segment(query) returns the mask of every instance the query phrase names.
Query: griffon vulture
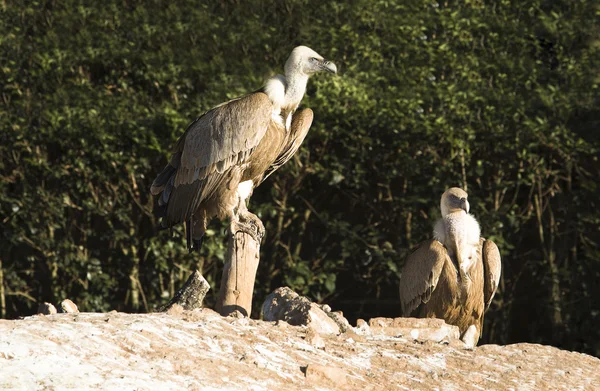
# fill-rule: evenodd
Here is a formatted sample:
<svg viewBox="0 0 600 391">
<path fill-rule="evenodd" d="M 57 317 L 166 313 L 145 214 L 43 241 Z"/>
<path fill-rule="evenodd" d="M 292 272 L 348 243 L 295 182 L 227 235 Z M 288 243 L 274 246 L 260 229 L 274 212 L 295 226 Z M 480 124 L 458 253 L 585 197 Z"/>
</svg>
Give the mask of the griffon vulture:
<svg viewBox="0 0 600 391">
<path fill-rule="evenodd" d="M 151 187 L 151 194 L 159 195 L 158 204 L 163 227 L 169 227 L 185 221 L 187 242 L 190 251 L 198 249 L 211 217 L 235 219 L 246 212 L 246 201 L 256 187 L 294 155 L 307 134 L 313 119 L 313 111 L 308 108 L 296 111 L 304 95 L 309 77 L 318 71 L 337 72 L 336 66 L 306 46 L 297 46 L 292 52 L 285 64 L 285 76 L 277 75 L 269 79 L 261 90 L 216 106 L 190 124 L 176 144 L 170 161 L 154 181 Z"/>
<path fill-rule="evenodd" d="M 493 242 L 480 237 L 480 230 L 478 222 L 469 212 L 468 194 L 460 188 L 449 188 L 441 197 L 441 207 L 442 217 L 436 222 L 432 239 L 419 244 L 407 258 L 402 271 L 400 282 L 400 294 L 402 315 L 422 318 L 431 317 L 444 319 L 447 323 L 458 326 L 461 334 L 461 338 L 468 346 L 475 347 L 482 333 L 484 314 L 491 302 L 498 286 L 501 272 L 501 263 L 499 250 Z"/>
</svg>

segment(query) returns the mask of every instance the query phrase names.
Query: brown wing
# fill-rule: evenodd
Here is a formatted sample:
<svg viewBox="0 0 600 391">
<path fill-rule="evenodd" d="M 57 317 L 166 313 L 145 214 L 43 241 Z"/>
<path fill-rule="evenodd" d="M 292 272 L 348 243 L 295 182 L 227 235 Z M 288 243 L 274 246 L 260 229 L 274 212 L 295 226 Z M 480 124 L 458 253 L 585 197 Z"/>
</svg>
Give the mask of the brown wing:
<svg viewBox="0 0 600 391">
<path fill-rule="evenodd" d="M 408 256 L 403 267 L 400 282 L 400 297 L 402 312 L 402 316 L 408 316 L 423 303 L 427 303 L 436 287 L 444 264 L 449 255 L 444 247 L 438 240 L 432 239 L 419 244 Z"/>
<path fill-rule="evenodd" d="M 187 184 L 202 179 L 215 172 L 222 173 L 233 165 L 243 162 L 254 147 L 256 147 L 266 132 L 271 117 L 272 105 L 266 94 L 258 92 L 226 103 L 211 110 L 194 122 L 186 132 L 182 151 L 181 162 L 174 185 Z"/>
<path fill-rule="evenodd" d="M 221 183 L 227 172 L 237 165 L 245 163 L 251 153 L 263 137 L 271 119 L 272 105 L 266 93 L 257 92 L 225 103 L 210 110 L 192 123 L 178 141 L 171 159 L 169 163 L 152 184 L 151 194 L 163 193 L 159 199 L 159 205 L 174 204 L 169 206 L 167 214 L 170 224 L 187 220 L 194 212 L 200 203 L 211 196 Z"/>
<path fill-rule="evenodd" d="M 293 116 L 290 129 L 290 134 L 281 153 L 265 173 L 261 182 L 263 181 L 280 167 L 290 160 L 291 158 L 297 151 L 304 140 L 309 130 L 313 120 L 313 111 L 308 108 L 296 112 Z"/>
<path fill-rule="evenodd" d="M 482 247 L 482 257 L 484 269 L 484 297 L 485 309 L 486 311 L 489 307 L 495 294 L 499 284 L 501 273 L 501 259 L 499 250 L 495 243 L 490 240 L 487 240 L 481 237 Z"/>
</svg>

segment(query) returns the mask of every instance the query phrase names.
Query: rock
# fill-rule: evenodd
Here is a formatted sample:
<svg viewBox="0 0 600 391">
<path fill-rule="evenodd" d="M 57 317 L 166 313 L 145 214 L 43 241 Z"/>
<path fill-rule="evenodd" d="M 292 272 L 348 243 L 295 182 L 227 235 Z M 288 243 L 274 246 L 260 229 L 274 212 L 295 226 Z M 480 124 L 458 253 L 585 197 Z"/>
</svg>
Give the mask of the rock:
<svg viewBox="0 0 600 391">
<path fill-rule="evenodd" d="M 369 321 L 369 327 L 372 335 L 382 335 L 390 337 L 400 337 L 420 341 L 431 341 L 439 343 L 459 339 L 460 335 L 458 327 L 446 324 L 443 319 L 427 318 L 422 319 L 414 318 L 374 318 Z"/>
<path fill-rule="evenodd" d="M 313 329 L 316 332 L 320 334 L 339 334 L 341 330 L 337 323 L 332 319 L 323 311 L 319 307 L 312 302 L 307 311 L 307 320 L 306 325 Z"/>
<path fill-rule="evenodd" d="M 54 305 L 50 303 L 44 302 L 39 305 L 37 313 L 39 314 L 48 315 L 56 314 L 57 310 Z"/>
<path fill-rule="evenodd" d="M 346 371 L 340 368 L 333 367 L 320 365 L 311 364 L 306 367 L 305 375 L 307 380 L 311 383 L 314 384 L 328 383 L 336 386 L 336 390 L 347 385 L 347 375 Z"/>
<path fill-rule="evenodd" d="M 594 390 L 600 382 L 600 359 L 588 355 L 535 344 L 483 345 L 468 351 L 459 339 L 445 345 L 433 342 L 416 343 L 411 339 L 387 337 L 385 327 L 394 325 L 422 331 L 425 325 L 440 324 L 434 320 L 410 319 L 378 319 L 371 327 L 361 321 L 356 329 L 367 328 L 377 334 L 358 341 L 351 330 L 337 337 L 320 335 L 309 328 L 286 326 L 287 322 L 251 322 L 223 317 L 214 311 L 204 308 L 172 316 L 162 313 L 140 314 L 116 313 L 81 313 L 76 316 L 34 316 L 16 320 L 0 320 L 0 390 L 154 390 L 169 391 L 192 390 L 251 390 L 256 391 L 279 390 L 297 391 L 338 390 L 533 390 Z M 316 336 L 312 344 L 319 345 L 319 337 L 325 341 L 326 349 L 314 348 L 306 340 L 311 331 Z"/>
<path fill-rule="evenodd" d="M 265 321 L 274 321 L 283 320 L 292 325 L 296 326 L 303 325 L 308 326 L 316 332 L 320 334 L 339 334 L 341 329 L 337 322 L 333 319 L 318 305 L 312 302 L 307 298 L 299 295 L 288 287 L 280 287 L 268 296 L 262 306 L 262 316 Z"/>
<path fill-rule="evenodd" d="M 79 311 L 77 305 L 70 300 L 69 299 L 65 299 L 60 303 L 61 312 L 66 313 L 79 313 Z"/>
</svg>

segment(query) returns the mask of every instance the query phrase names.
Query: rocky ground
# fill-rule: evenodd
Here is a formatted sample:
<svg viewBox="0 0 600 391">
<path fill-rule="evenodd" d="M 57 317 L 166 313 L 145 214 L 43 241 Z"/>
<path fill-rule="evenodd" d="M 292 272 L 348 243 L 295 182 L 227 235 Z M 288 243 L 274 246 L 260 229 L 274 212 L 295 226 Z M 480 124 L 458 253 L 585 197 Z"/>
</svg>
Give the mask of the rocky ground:
<svg viewBox="0 0 600 391">
<path fill-rule="evenodd" d="M 185 311 L 177 305 L 165 313 L 148 314 L 104 313 L 69 313 L 31 316 L 20 320 L 0 321 L 0 390 L 9 390 L 339 390 L 591 390 L 600 388 L 600 360 L 587 355 L 534 344 L 518 344 L 506 346 L 486 345 L 469 351 L 456 337 L 454 327 L 435 319 L 373 319 L 350 328 L 325 308 L 325 318 L 335 319 L 340 329 L 311 320 L 322 308 L 310 303 L 306 309 L 312 311 L 299 327 L 282 320 L 268 322 L 239 317 L 223 317 L 209 309 Z M 292 324 L 298 320 L 287 317 Z"/>
</svg>

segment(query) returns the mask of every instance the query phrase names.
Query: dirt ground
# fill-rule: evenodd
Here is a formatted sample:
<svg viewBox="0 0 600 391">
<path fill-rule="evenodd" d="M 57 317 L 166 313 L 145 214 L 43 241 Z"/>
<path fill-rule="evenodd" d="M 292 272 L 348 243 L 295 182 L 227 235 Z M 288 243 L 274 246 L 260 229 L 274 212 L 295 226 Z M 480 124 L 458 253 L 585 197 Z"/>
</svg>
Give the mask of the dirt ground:
<svg viewBox="0 0 600 391">
<path fill-rule="evenodd" d="M 445 339 L 441 342 L 418 338 L 418 332 L 402 333 L 391 327 L 393 320 L 364 322 L 339 334 L 320 334 L 310 327 L 290 325 L 284 321 L 268 322 L 245 318 L 223 317 L 208 309 L 185 311 L 178 308 L 159 314 L 90 313 L 39 315 L 19 320 L 0 321 L 0 390 L 7 390 L 281 390 L 589 390 L 600 389 L 600 360 L 587 355 L 534 344 L 516 344 L 507 346 L 485 345 L 469 351 L 456 339 Z"/>
</svg>

